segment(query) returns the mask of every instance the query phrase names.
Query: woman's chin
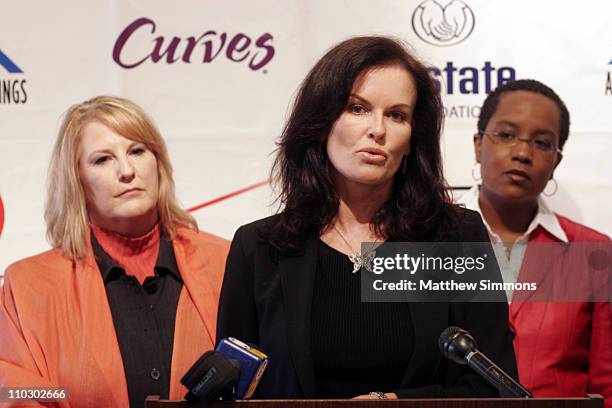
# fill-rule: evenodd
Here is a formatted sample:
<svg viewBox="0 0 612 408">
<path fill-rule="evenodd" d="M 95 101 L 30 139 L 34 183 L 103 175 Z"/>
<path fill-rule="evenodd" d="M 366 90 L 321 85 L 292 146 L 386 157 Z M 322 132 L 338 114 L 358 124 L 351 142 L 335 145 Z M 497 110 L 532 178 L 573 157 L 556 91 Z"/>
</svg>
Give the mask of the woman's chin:
<svg viewBox="0 0 612 408">
<path fill-rule="evenodd" d="M 92 219 L 93 223 L 103 228 L 125 235 L 138 235 L 148 231 L 156 225 L 158 221 L 157 211 L 155 209 L 151 210 L 150 208 L 131 208 L 118 211 L 108 217 L 97 217 Z"/>
<path fill-rule="evenodd" d="M 347 181 L 359 185 L 374 187 L 380 187 L 384 186 L 388 184 L 392 181 L 392 175 L 391 177 L 386 174 L 374 173 L 376 174 L 369 174 L 365 173 L 351 176 L 352 177 L 347 177 Z"/>
<path fill-rule="evenodd" d="M 509 203 L 514 203 L 518 204 L 523 203 L 536 201 L 539 194 L 536 192 L 531 191 L 531 189 L 522 188 L 518 186 L 511 186 L 501 190 L 497 192 L 498 197 Z"/>
<path fill-rule="evenodd" d="M 157 210 L 156 206 L 151 203 L 144 203 L 127 203 L 123 206 L 115 210 L 115 218 L 122 218 L 127 221 L 132 220 L 141 220 L 149 218 L 152 219 L 157 218 Z"/>
</svg>

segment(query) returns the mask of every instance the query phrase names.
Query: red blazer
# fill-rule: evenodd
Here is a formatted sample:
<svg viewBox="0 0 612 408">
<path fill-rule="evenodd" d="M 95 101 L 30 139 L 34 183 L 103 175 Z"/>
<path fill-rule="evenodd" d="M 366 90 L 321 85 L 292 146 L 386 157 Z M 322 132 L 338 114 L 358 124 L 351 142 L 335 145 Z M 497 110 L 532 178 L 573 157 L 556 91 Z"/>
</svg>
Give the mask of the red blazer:
<svg viewBox="0 0 612 408">
<path fill-rule="evenodd" d="M 53 406 L 70 407 L 127 407 L 129 403 L 123 364 L 101 275 L 93 255 L 76 264 L 55 249 L 14 263 L 7 269 L 3 289 L 0 295 L 0 387 L 59 387 L 68 390 L 69 400 Z M 170 399 L 182 399 L 187 390 L 180 384 L 180 379 L 201 354 L 214 346 L 216 317 L 219 294 L 229 242 L 212 235 L 180 228 L 173 243 L 177 264 L 184 283 L 177 307 L 171 370 Z"/>
<path fill-rule="evenodd" d="M 516 335 L 514 342 L 520 381 L 538 397 L 584 397 L 588 392 L 604 395 L 606 408 L 612 408 L 612 311 L 609 302 L 513 302 L 510 307 L 510 323 Z M 558 219 L 570 242 L 610 242 L 610 238 L 584 226 L 557 215 Z M 529 237 L 529 243 L 551 243 L 560 241 L 539 226 Z M 529 248 L 519 276 L 519 281 L 529 274 L 529 265 L 534 265 L 528 261 Z M 554 267 L 545 269 L 550 273 L 558 272 L 559 259 L 550 259 Z"/>
</svg>

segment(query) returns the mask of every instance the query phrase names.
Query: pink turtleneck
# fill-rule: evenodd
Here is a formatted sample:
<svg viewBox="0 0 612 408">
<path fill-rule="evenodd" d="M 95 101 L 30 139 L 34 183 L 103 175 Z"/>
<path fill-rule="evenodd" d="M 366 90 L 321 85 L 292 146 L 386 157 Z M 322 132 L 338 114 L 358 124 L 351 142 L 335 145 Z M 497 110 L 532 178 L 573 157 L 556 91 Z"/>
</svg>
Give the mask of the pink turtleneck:
<svg viewBox="0 0 612 408">
<path fill-rule="evenodd" d="M 127 275 L 134 275 L 142 285 L 146 277 L 154 276 L 154 267 L 158 256 L 160 244 L 160 228 L 158 222 L 153 229 L 144 235 L 139 237 L 127 237 L 91 224 L 90 227 L 97 241 L 107 254 L 120 266 L 125 270 Z"/>
</svg>

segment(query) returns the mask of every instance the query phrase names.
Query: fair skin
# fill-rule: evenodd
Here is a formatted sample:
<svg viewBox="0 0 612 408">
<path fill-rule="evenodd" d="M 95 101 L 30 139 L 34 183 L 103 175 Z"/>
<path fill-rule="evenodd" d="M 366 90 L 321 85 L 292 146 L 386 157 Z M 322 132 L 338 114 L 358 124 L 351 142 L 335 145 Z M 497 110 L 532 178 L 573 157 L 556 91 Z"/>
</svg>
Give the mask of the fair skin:
<svg viewBox="0 0 612 408">
<path fill-rule="evenodd" d="M 340 203 L 334 223 L 327 228 L 320 237 L 325 243 L 343 253 L 347 253 L 360 250 L 362 242 L 384 241 L 385 237 L 377 235 L 369 223 L 374 215 L 389 198 L 391 194 L 394 176 L 402 164 L 402 160 L 410 151 L 410 143 L 412 131 L 412 115 L 416 100 L 416 88 L 412 76 L 402 67 L 394 65 L 370 69 L 359 75 L 352 87 L 351 94 L 346 108 L 333 125 L 327 140 L 327 154 L 329 159 L 331 176 L 340 198 Z M 377 399 L 377 396 L 361 395 L 355 399 Z M 342 233 L 350 245 L 345 242 L 334 229 L 334 225 Z M 397 399 L 396 393 L 385 393 L 389 399 Z"/>
<path fill-rule="evenodd" d="M 147 148 L 145 144 L 123 137 L 99 122 L 91 122 L 84 126 L 79 146 L 78 161 L 80 179 L 85 193 L 88 213 L 90 222 L 98 226 L 125 236 L 135 237 L 143 235 L 150 231 L 158 221 L 157 203 L 159 187 L 157 160 L 152 151 Z"/>
<path fill-rule="evenodd" d="M 499 235 L 506 245 L 511 245 L 525 232 L 537 209 L 537 199 L 553 176 L 554 170 L 561 160 L 561 156 L 556 152 L 542 152 L 524 142 L 511 147 L 493 143 L 490 137 L 475 135 L 474 142 L 476 161 L 481 164 L 482 184 L 479 196 L 479 203 L 485 219 L 495 233 Z M 497 108 L 488 123 L 485 132 L 507 132 L 517 135 L 522 139 L 547 138 L 557 146 L 559 145 L 560 120 L 560 111 L 555 102 L 543 95 L 526 91 L 512 91 L 501 95 Z"/>
<path fill-rule="evenodd" d="M 352 87 L 351 94 L 346 108 L 333 125 L 327 140 L 327 151 L 332 179 L 340 197 L 340 203 L 334 224 L 350 243 L 350 247 L 341 239 L 331 225 L 320 237 L 324 242 L 343 253 L 348 253 L 360 249 L 362 242 L 383 241 L 384 237 L 378 236 L 371 227 L 370 221 L 374 215 L 388 199 L 391 193 L 394 175 L 400 168 L 403 157 L 409 153 L 412 128 L 412 115 L 416 99 L 416 88 L 411 75 L 403 68 L 396 65 L 372 68 L 359 75 Z"/>
</svg>

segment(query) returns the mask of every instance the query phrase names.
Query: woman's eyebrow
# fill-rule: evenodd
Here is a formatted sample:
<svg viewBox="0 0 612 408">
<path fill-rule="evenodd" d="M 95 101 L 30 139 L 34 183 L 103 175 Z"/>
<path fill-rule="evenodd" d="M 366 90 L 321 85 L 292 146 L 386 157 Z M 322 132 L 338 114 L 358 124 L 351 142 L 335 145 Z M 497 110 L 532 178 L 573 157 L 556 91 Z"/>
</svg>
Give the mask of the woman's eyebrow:
<svg viewBox="0 0 612 408">
<path fill-rule="evenodd" d="M 366 104 L 371 104 L 370 100 L 369 102 L 365 97 L 360 96 L 357 94 L 352 94 L 349 96 L 349 100 L 352 99 L 356 99 Z M 412 105 L 405 103 L 398 103 L 393 105 L 392 104 L 391 108 L 403 108 L 412 109 Z"/>
<path fill-rule="evenodd" d="M 517 127 L 515 123 L 508 120 L 501 120 L 494 123 L 496 125 L 506 125 L 515 128 Z"/>
</svg>

